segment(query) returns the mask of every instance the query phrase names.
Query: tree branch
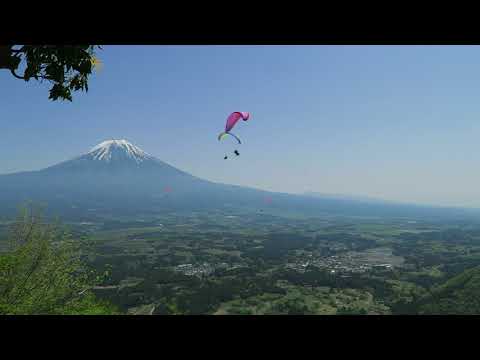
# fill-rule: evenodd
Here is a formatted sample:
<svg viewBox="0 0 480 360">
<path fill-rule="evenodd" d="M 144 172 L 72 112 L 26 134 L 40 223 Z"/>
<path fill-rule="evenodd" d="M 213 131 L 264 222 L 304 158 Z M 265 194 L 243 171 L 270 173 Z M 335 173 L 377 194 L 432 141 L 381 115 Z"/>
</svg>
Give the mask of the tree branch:
<svg viewBox="0 0 480 360">
<path fill-rule="evenodd" d="M 10 71 L 14 77 L 15 77 L 19 79 L 25 80 L 25 77 L 24 77 L 17 75 L 13 69 L 10 69 Z"/>
<path fill-rule="evenodd" d="M 37 256 L 32 265 L 28 271 L 27 274 L 18 290 L 15 298 L 9 303 L 12 305 L 16 305 L 18 301 L 22 300 L 21 299 L 21 295 L 25 294 L 26 288 L 26 284 L 27 286 L 28 281 L 32 275 L 38 268 L 38 266 L 39 266 L 43 256 L 42 252 L 39 252 L 41 253 Z"/>
</svg>

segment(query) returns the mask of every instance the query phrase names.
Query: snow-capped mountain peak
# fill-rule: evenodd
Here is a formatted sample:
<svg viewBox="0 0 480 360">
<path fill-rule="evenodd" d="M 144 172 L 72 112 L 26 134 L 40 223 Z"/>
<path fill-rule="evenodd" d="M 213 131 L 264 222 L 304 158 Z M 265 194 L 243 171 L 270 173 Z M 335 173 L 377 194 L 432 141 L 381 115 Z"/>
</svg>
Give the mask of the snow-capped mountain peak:
<svg viewBox="0 0 480 360">
<path fill-rule="evenodd" d="M 127 140 L 122 139 L 120 140 L 110 140 L 104 141 L 100 143 L 91 149 L 87 154 L 90 157 L 95 160 L 110 162 L 112 159 L 119 158 L 128 158 L 133 160 L 138 163 L 142 162 L 147 159 L 151 158 L 151 156 L 138 147 L 127 141 Z"/>
</svg>

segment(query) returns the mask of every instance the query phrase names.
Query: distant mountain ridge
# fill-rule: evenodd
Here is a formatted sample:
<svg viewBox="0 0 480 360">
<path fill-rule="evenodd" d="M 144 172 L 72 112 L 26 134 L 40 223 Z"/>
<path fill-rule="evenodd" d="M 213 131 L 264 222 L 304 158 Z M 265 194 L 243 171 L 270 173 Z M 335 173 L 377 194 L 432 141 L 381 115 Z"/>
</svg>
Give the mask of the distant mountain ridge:
<svg viewBox="0 0 480 360">
<path fill-rule="evenodd" d="M 398 203 L 398 202 L 387 200 L 376 198 L 365 196 L 354 195 L 340 194 L 334 194 L 314 192 L 309 191 L 304 193 L 304 195 L 309 196 L 320 198 L 331 199 L 346 200 L 366 202 L 373 203 L 380 203 L 387 204 Z"/>
<path fill-rule="evenodd" d="M 329 214 L 364 216 L 463 216 L 470 213 L 457 209 L 442 209 L 427 207 L 388 204 L 382 201 L 360 201 L 349 198 L 344 199 L 267 192 L 262 190 L 213 182 L 196 177 L 158 159 L 126 140 L 105 140 L 89 151 L 75 158 L 40 170 L 0 175 L 0 215 L 12 216 L 20 203 L 28 200 L 44 203 L 56 214 L 64 217 L 79 218 L 92 217 L 107 213 L 111 215 L 121 214 L 128 215 L 144 213 L 157 213 L 161 211 L 196 211 L 226 209 L 234 210 L 272 212 L 284 214 L 293 212 L 307 216 L 315 216 Z"/>
</svg>

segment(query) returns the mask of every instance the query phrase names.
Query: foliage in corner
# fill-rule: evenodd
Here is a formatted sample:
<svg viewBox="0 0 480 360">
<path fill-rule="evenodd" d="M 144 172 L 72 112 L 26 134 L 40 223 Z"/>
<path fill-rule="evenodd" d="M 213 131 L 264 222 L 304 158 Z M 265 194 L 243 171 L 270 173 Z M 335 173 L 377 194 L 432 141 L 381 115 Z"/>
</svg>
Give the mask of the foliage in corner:
<svg viewBox="0 0 480 360">
<path fill-rule="evenodd" d="M 39 210 L 25 208 L 21 212 L 11 230 L 9 252 L 0 255 L 0 314 L 113 314 L 118 313 L 110 304 L 98 301 L 90 289 L 97 284 L 101 282 L 104 278 L 85 266 L 82 260 L 83 255 L 78 242 L 74 241 L 66 230 L 57 224 L 49 224 L 44 221 Z"/>
<path fill-rule="evenodd" d="M 102 46 L 92 45 L 59 46 L 43 45 L 39 46 L 25 45 L 18 47 L 12 45 L 8 46 L 0 46 L 0 69 L 8 69 L 16 78 L 28 81 L 32 78 L 41 82 L 46 81 L 51 83 L 49 99 L 54 101 L 59 99 L 72 101 L 72 92 L 81 90 L 87 92 L 88 90 L 88 79 L 94 67 L 98 65 L 99 61 L 95 56 L 95 49 L 101 49 Z M 18 74 L 19 68 L 23 68 L 23 74 Z"/>
</svg>

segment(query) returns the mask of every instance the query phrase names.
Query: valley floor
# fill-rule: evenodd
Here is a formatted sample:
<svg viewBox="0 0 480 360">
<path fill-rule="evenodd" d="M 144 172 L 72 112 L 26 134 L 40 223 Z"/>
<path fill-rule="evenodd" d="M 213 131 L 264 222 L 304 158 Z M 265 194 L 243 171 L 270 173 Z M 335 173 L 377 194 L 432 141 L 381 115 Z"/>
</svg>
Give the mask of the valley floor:
<svg viewBox="0 0 480 360">
<path fill-rule="evenodd" d="M 93 289 L 98 296 L 110 300 L 128 314 L 330 314 L 385 314 L 442 313 L 431 304 L 436 289 L 447 281 L 480 264 L 480 226 L 408 219 L 366 219 L 335 217 L 289 219 L 266 214 L 214 213 L 170 214 L 156 217 L 132 219 L 111 219 L 100 222 L 71 223 L 74 234 L 90 236 L 94 250 L 87 259 L 99 271 L 111 269 L 111 277 L 102 285 Z M 459 312 L 465 313 L 465 299 L 451 298 L 463 304 Z M 479 313 L 480 309 L 473 307 L 468 311 Z"/>
</svg>

